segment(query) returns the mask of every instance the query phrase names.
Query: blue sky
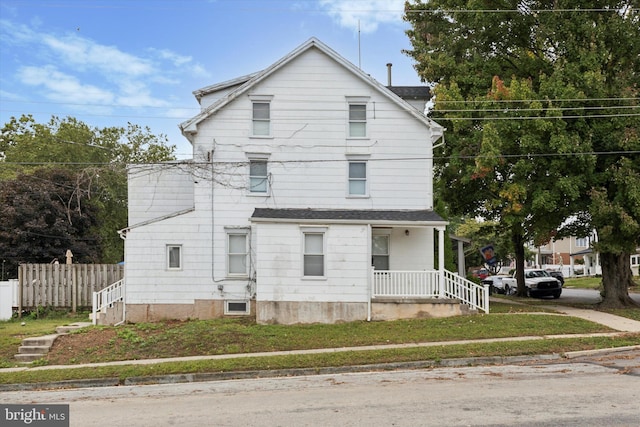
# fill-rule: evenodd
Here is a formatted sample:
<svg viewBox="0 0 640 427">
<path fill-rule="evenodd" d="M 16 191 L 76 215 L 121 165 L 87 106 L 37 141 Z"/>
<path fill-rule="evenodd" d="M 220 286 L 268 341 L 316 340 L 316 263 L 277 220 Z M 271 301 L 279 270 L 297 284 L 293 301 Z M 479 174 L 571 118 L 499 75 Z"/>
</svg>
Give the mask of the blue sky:
<svg viewBox="0 0 640 427">
<path fill-rule="evenodd" d="M 150 127 L 152 134 L 166 134 L 181 158 L 190 156 L 190 145 L 178 130 L 178 124 L 198 113 L 198 105 L 191 91 L 210 85 L 264 69 L 310 38 L 316 37 L 384 84 L 388 81 L 386 63 L 393 62 L 393 85 L 419 85 L 420 81 L 409 58 L 400 51 L 412 48 L 405 33 L 409 27 L 402 19 L 403 0 L 31 0 L 3 0 L 0 4 L 0 118 L 3 125 L 12 116 L 31 114 L 40 122 L 47 122 L 53 114 L 60 117 L 72 116 L 92 126 L 126 126 L 127 122 Z"/>
</svg>

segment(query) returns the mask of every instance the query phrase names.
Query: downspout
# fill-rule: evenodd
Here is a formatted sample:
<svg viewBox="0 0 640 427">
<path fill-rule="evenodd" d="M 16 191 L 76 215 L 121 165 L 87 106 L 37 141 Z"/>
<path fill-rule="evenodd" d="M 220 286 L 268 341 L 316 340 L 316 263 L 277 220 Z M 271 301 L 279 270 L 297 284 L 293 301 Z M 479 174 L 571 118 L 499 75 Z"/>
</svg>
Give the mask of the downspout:
<svg viewBox="0 0 640 427">
<path fill-rule="evenodd" d="M 436 228 L 438 232 L 438 268 L 440 283 L 439 296 L 443 299 L 445 296 L 445 261 L 445 257 L 444 250 L 445 252 L 444 237 L 446 228 L 441 226 Z"/>
<path fill-rule="evenodd" d="M 125 322 L 126 320 L 126 302 L 127 282 L 126 278 L 127 272 L 127 264 L 125 260 L 124 268 L 124 275 L 123 280 L 124 278 L 123 284 L 124 282 L 123 291 L 123 298 L 122 302 L 123 306 L 123 318 L 122 322 L 119 322 L 116 326 Z M 118 230 L 119 237 L 124 241 L 126 240 L 126 230 L 128 229 Z M 126 260 L 126 252 L 125 254 L 125 258 Z M 126 243 L 125 245 L 125 250 L 126 248 Z"/>
<path fill-rule="evenodd" d="M 367 277 L 368 275 L 367 284 L 367 291 L 368 295 L 367 300 L 367 321 L 371 321 L 372 311 L 372 302 L 371 302 L 373 295 L 373 287 L 374 273 L 373 275 L 374 268 L 372 265 L 368 270 Z M 372 230 L 371 224 L 368 224 L 367 230 L 368 242 L 368 248 L 367 252 L 368 256 L 367 260 L 370 261 L 372 256 L 371 252 L 371 248 Z"/>
</svg>

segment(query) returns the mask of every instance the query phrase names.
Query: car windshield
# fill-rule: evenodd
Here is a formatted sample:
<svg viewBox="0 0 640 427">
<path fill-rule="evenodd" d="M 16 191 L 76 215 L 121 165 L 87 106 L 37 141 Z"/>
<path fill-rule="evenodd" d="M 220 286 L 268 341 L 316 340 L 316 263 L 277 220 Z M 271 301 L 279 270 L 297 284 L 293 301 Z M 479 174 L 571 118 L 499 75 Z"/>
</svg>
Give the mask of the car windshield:
<svg viewBox="0 0 640 427">
<path fill-rule="evenodd" d="M 525 276 L 526 278 L 545 277 L 549 277 L 549 275 L 546 271 L 542 270 L 533 270 L 525 272 Z"/>
</svg>

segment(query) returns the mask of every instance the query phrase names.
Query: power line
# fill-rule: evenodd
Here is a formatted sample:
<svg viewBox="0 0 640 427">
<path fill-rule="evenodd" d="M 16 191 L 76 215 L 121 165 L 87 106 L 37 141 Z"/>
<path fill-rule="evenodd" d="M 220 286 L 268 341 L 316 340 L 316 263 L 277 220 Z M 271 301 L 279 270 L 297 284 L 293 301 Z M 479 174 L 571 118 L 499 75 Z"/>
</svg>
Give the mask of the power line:
<svg viewBox="0 0 640 427">
<path fill-rule="evenodd" d="M 467 159 L 490 158 L 500 157 L 507 158 L 559 157 L 587 156 L 632 155 L 636 155 L 640 154 L 640 150 L 619 150 L 615 151 L 595 151 L 560 153 L 533 153 L 488 155 L 482 154 L 454 156 L 411 156 L 375 158 L 371 158 L 366 161 L 370 162 L 399 161 L 446 160 L 457 158 Z M 177 161 L 154 163 L 130 163 L 131 166 L 162 166 L 167 167 L 190 166 L 197 168 L 205 166 L 245 166 L 249 164 L 250 160 L 236 161 L 223 161 L 213 162 L 186 160 L 181 162 Z M 32 166 L 53 165 L 84 166 L 108 165 L 111 163 L 49 162 L 0 162 L 0 165 L 5 164 L 23 166 Z M 348 159 L 306 159 L 304 160 L 271 160 L 267 162 L 270 164 L 299 164 L 322 163 L 345 163 L 351 161 Z"/>
</svg>

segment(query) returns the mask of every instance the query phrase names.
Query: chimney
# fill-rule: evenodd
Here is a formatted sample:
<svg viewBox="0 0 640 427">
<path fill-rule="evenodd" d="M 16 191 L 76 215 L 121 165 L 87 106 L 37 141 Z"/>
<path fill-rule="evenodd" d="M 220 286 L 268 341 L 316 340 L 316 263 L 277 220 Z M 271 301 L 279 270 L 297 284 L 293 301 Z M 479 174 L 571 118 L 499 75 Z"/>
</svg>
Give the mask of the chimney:
<svg viewBox="0 0 640 427">
<path fill-rule="evenodd" d="M 391 87 L 392 85 L 392 63 L 388 63 L 386 64 L 387 68 L 388 86 Z"/>
</svg>

